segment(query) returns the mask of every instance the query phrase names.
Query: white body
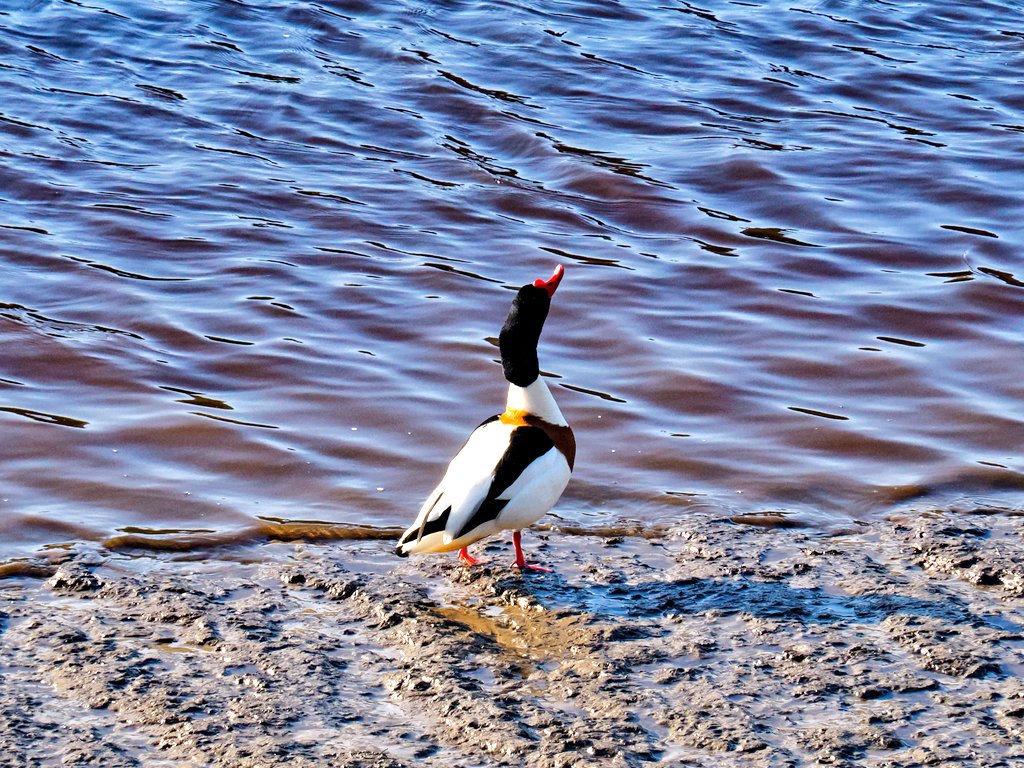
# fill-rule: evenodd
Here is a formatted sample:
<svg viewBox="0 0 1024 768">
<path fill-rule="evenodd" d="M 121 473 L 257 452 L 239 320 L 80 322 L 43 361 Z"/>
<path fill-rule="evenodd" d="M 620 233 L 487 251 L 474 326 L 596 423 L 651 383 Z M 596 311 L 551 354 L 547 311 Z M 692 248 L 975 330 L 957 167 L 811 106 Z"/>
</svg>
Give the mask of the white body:
<svg viewBox="0 0 1024 768">
<path fill-rule="evenodd" d="M 512 484 L 496 498 L 509 501 L 495 519 L 486 521 L 455 538 L 485 500 L 498 464 L 509 447 L 512 433 L 517 427 L 501 420 L 492 420 L 480 426 L 450 463 L 442 480 L 426 499 L 410 531 L 416 531 L 428 520 L 437 519 L 450 505 L 451 509 L 445 529 L 407 542 L 401 549 L 407 554 L 457 550 L 502 530 L 519 530 L 532 524 L 545 515 L 561 496 L 569 481 L 571 470 L 565 456 L 555 446 L 529 464 Z M 528 387 L 510 386 L 507 402 L 508 411 L 523 411 L 558 426 L 566 426 L 564 419 L 544 381 L 539 379 Z"/>
</svg>

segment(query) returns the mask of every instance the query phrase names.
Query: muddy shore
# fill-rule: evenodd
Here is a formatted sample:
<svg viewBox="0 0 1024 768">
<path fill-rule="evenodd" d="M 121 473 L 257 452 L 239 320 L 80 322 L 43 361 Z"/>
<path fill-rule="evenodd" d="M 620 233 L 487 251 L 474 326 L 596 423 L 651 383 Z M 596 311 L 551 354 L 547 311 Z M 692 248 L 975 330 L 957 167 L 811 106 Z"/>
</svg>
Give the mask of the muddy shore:
<svg viewBox="0 0 1024 768">
<path fill-rule="evenodd" d="M 484 549 L 489 563 L 469 570 L 450 557 L 393 559 L 388 541 L 278 542 L 204 554 L 80 552 L 47 577 L 0 580 L 0 766 L 394 767 L 399 766 L 801 766 L 1013 766 L 1024 760 L 1024 518 L 1003 515 L 937 514 L 859 526 L 840 534 L 699 520 L 655 538 L 530 533 L 533 554 L 557 572 L 522 576 L 506 568 L 508 544 L 496 541 Z"/>
</svg>

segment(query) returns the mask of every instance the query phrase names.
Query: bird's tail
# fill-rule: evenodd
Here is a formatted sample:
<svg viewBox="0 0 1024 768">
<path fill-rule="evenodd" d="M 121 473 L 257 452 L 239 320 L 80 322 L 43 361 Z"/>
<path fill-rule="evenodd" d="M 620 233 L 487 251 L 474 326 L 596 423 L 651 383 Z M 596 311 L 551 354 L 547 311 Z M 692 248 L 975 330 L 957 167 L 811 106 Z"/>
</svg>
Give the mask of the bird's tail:
<svg viewBox="0 0 1024 768">
<path fill-rule="evenodd" d="M 444 532 L 451 512 L 450 505 L 437 517 L 415 524 L 405 531 L 399 539 L 396 546 L 396 554 L 401 557 L 420 553 L 446 551 L 450 548 L 452 537 Z"/>
</svg>

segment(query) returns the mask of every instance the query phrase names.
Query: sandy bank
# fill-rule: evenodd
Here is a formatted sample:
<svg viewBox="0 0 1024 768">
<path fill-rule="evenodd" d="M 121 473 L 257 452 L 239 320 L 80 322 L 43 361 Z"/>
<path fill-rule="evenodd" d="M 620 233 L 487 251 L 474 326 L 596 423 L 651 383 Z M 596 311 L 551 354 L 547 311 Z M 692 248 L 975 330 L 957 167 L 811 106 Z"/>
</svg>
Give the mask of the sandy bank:
<svg viewBox="0 0 1024 768">
<path fill-rule="evenodd" d="M 557 568 L 556 574 L 520 576 L 502 566 L 509 556 L 504 541 L 489 546 L 490 565 L 466 570 L 449 557 L 393 559 L 388 542 L 365 541 L 312 545 L 277 543 L 241 549 L 236 559 L 183 560 L 172 554 L 78 556 L 49 579 L 0 580 L 0 764 L 14 766 L 490 766 L 631 766 L 655 763 L 678 766 L 923 765 L 1012 766 L 1024 760 L 1024 531 L 1022 518 L 981 515 L 939 515 L 861 527 L 842 535 L 695 521 L 660 539 L 530 535 L 537 558 Z"/>
</svg>

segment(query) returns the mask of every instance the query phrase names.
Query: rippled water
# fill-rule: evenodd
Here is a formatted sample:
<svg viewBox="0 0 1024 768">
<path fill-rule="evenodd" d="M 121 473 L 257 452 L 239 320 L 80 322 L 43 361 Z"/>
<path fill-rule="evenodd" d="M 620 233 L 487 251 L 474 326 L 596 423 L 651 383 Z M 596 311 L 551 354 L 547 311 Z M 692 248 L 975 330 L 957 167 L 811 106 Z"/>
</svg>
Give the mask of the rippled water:
<svg viewBox="0 0 1024 768">
<path fill-rule="evenodd" d="M 541 362 L 579 440 L 577 473 L 555 514 L 569 525 L 667 524 L 682 516 L 778 513 L 824 527 L 930 506 L 966 505 L 1024 510 L 1022 190 L 1024 171 L 1024 5 L 1018 3 L 776 2 L 262 2 L 258 0 L 42 0 L 4 3 L 0 14 L 0 558 L 26 557 L 48 546 L 126 535 L 229 534 L 263 520 L 344 522 L 385 529 L 406 523 L 470 428 L 501 407 L 505 389 L 493 344 L 514 287 L 567 265 L 542 342 Z"/>
</svg>

